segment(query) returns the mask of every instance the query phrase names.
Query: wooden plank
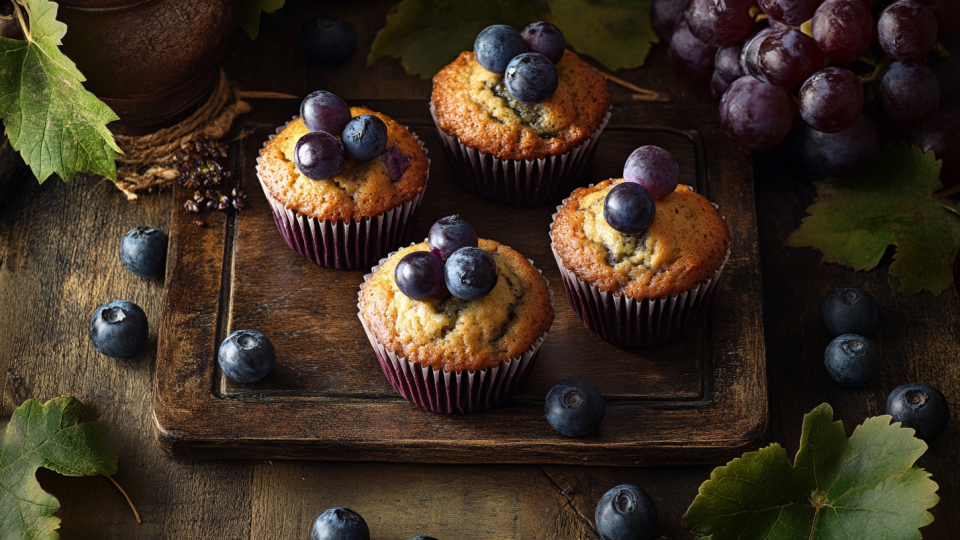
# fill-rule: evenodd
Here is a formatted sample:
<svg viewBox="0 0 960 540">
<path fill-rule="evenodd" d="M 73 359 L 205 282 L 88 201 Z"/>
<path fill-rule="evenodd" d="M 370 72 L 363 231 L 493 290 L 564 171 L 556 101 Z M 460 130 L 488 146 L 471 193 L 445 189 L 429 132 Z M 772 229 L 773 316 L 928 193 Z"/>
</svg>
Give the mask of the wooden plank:
<svg viewBox="0 0 960 540">
<path fill-rule="evenodd" d="M 742 153 L 731 152 L 714 125 L 690 125 L 691 112 L 668 106 L 619 106 L 600 142 L 589 182 L 620 175 L 625 156 L 642 144 L 658 144 L 674 151 L 681 163 L 682 181 L 696 186 L 720 206 L 731 226 L 733 254 L 720 284 L 716 308 L 701 329 L 670 345 L 635 352 L 610 346 L 582 327 L 567 304 L 546 235 L 554 206 L 516 208 L 478 199 L 459 187 L 443 157 L 424 102 L 364 102 L 411 125 L 432 151 L 431 179 L 415 236 L 423 237 L 433 220 L 459 211 L 483 234 L 512 246 L 534 260 L 558 293 L 557 319 L 528 387 L 507 408 L 467 417 L 432 415 L 402 401 L 387 384 L 355 316 L 356 291 L 365 271 L 344 272 L 319 268 L 289 251 L 276 232 L 253 169 L 253 161 L 265 138 L 297 104 L 285 101 L 257 113 L 258 131 L 244 142 L 242 184 L 251 197 L 251 208 L 236 218 L 198 228 L 192 216 L 174 212 L 154 411 L 160 444 L 176 457 L 318 458 L 440 462 L 528 462 L 629 464 L 715 462 L 755 445 L 766 433 L 766 408 L 750 405 L 765 402 L 764 360 L 755 225 L 749 192 L 750 168 Z M 556 434 L 542 419 L 542 397 L 554 383 L 569 377 L 590 379 L 608 398 L 607 417 L 599 432 L 575 441 Z M 224 378 L 215 367 L 215 347 L 230 331 L 254 327 L 271 336 L 278 350 L 278 368 L 261 384 L 240 386 Z M 443 453 L 423 451 L 443 447 Z"/>
</svg>

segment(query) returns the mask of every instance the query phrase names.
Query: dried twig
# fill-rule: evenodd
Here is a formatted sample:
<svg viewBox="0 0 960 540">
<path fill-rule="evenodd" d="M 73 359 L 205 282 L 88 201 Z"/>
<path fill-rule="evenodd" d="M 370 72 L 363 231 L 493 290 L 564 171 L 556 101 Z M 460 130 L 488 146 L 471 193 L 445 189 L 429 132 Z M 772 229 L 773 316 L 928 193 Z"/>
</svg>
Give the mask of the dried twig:
<svg viewBox="0 0 960 540">
<path fill-rule="evenodd" d="M 639 101 L 667 102 L 672 99 L 670 95 L 665 93 L 650 90 L 639 87 L 629 82 L 604 72 L 600 72 L 603 77 L 612 82 L 635 92 L 632 98 Z"/>
</svg>

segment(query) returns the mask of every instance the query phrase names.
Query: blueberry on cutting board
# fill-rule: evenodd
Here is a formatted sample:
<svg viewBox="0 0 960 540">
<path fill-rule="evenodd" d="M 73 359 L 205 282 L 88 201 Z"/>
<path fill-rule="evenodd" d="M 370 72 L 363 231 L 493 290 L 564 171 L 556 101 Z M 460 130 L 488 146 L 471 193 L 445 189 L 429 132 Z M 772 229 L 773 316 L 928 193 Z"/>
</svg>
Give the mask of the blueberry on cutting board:
<svg viewBox="0 0 960 540">
<path fill-rule="evenodd" d="M 260 332 L 253 330 L 239 330 L 231 334 L 224 340 L 219 349 L 218 358 L 219 365 L 222 371 L 228 378 L 241 383 L 255 383 L 266 377 L 275 365 L 276 355 L 272 342 Z"/>
<path fill-rule="evenodd" d="M 590 384 L 580 380 L 571 380 L 562 382 L 556 385 L 548 392 L 545 403 L 545 415 L 548 422 L 553 428 L 562 434 L 571 437 L 583 437 L 595 431 L 600 425 L 604 417 L 605 407 L 601 394 Z"/>
</svg>

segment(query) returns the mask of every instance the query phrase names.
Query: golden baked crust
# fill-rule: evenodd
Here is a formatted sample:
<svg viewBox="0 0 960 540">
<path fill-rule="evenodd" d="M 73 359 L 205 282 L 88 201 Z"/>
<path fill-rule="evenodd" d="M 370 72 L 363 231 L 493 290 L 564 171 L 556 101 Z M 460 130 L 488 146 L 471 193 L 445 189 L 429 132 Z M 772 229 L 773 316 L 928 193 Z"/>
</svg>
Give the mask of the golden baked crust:
<svg viewBox="0 0 960 540">
<path fill-rule="evenodd" d="M 589 188 L 578 188 L 572 193 L 556 216 L 551 232 L 553 247 L 567 269 L 573 272 L 581 279 L 604 291 L 620 294 L 639 300 L 678 294 L 691 289 L 711 277 L 724 261 L 730 242 L 727 224 L 707 199 L 683 185 L 678 186 L 676 191 L 656 201 L 657 213 L 651 225 L 639 235 L 625 235 L 611 228 L 603 218 L 603 205 L 607 192 L 623 179 L 610 179 Z"/>
<path fill-rule="evenodd" d="M 547 284 L 538 271 L 519 253 L 494 241 L 479 239 L 479 247 L 490 253 L 498 264 L 500 271 L 497 285 L 486 297 L 472 301 L 461 300 L 446 293 L 440 296 L 422 301 L 413 300 L 400 292 L 394 278 L 395 265 L 409 252 L 429 250 L 425 242 L 408 247 L 391 256 L 367 282 L 361 295 L 360 313 L 372 333 L 387 349 L 412 362 L 448 372 L 473 371 L 495 367 L 503 361 L 521 356 L 552 324 L 554 315 Z"/>
<path fill-rule="evenodd" d="M 345 221 L 374 216 L 404 203 L 423 191 L 428 175 L 429 162 L 423 150 L 409 131 L 386 115 L 360 107 L 351 107 L 353 117 L 365 114 L 377 116 L 388 126 L 388 144 L 382 156 L 366 162 L 356 162 L 345 158 L 343 170 L 331 179 L 313 180 L 300 173 L 294 162 L 294 149 L 299 138 L 308 132 L 300 118 L 293 120 L 265 146 L 261 153 L 258 174 L 262 182 L 276 200 L 301 214 L 327 221 Z"/>
<path fill-rule="evenodd" d="M 559 87 L 549 100 L 537 105 L 523 105 L 513 99 L 502 85 L 503 76 L 486 71 L 476 60 L 473 52 L 464 52 L 454 61 L 434 76 L 432 98 L 437 123 L 439 127 L 468 146 L 504 159 L 537 159 L 566 152 L 587 139 L 599 128 L 610 106 L 610 98 L 605 79 L 592 67 L 582 62 L 576 54 L 567 50 L 558 65 Z"/>
</svg>

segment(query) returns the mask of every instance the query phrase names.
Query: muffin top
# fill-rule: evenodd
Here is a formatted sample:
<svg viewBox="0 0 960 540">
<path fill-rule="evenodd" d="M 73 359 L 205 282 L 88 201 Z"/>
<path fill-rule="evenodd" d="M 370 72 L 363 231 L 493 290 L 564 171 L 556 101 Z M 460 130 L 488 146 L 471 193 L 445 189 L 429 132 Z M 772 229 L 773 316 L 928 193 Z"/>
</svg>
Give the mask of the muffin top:
<svg viewBox="0 0 960 540">
<path fill-rule="evenodd" d="M 412 362 L 448 372 L 475 371 L 494 367 L 506 360 L 519 357 L 551 326 L 554 316 L 547 283 L 529 261 L 515 250 L 491 240 L 479 239 L 479 246 L 493 257 L 499 268 L 497 283 L 488 295 L 472 301 L 457 298 L 445 292 L 439 296 L 421 301 L 413 300 L 400 292 L 394 277 L 396 265 L 408 252 L 429 250 L 426 241 L 401 250 L 390 257 L 364 285 L 360 301 L 360 312 L 369 330 L 388 350 Z"/>
<path fill-rule="evenodd" d="M 549 155 L 559 155 L 573 148 L 590 137 L 600 126 L 611 105 L 605 79 L 595 69 L 581 61 L 574 52 L 567 50 L 556 66 L 559 76 L 559 86 L 553 96 L 542 103 L 531 105 L 519 103 L 507 92 L 502 75 L 487 71 L 476 60 L 473 52 L 465 52 L 434 76 L 432 98 L 437 125 L 445 132 L 468 146 L 504 159 L 539 159 Z"/>
<path fill-rule="evenodd" d="M 671 193 L 656 201 L 656 215 L 648 228 L 636 235 L 624 234 L 613 229 L 603 218 L 604 199 L 611 188 L 624 180 L 610 179 L 589 188 L 578 188 L 572 193 L 556 216 L 551 231 L 554 249 L 566 268 L 601 290 L 636 299 L 649 299 L 678 294 L 691 289 L 710 278 L 723 263 L 730 245 L 729 232 L 725 221 L 709 201 L 686 186 L 680 185 Z"/>
<path fill-rule="evenodd" d="M 373 216 L 400 205 L 423 191 L 428 177 L 429 161 L 425 153 L 411 133 L 406 128 L 383 114 L 360 107 L 350 107 L 354 117 L 366 114 L 380 118 L 387 125 L 388 141 L 382 156 L 362 163 L 345 158 L 342 171 L 332 178 L 320 180 L 311 179 L 301 173 L 295 165 L 294 154 L 297 141 L 309 131 L 300 118 L 293 120 L 261 150 L 258 173 L 262 182 L 276 200 L 303 215 L 330 221 L 347 221 Z"/>
</svg>

